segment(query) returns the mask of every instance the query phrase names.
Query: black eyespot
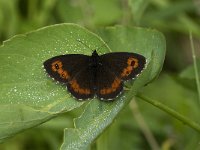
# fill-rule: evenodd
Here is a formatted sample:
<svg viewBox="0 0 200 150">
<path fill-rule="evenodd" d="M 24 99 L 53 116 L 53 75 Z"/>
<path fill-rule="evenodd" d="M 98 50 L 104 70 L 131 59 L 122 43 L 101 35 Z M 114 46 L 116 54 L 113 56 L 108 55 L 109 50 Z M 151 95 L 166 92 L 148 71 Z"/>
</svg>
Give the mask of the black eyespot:
<svg viewBox="0 0 200 150">
<path fill-rule="evenodd" d="M 135 61 L 132 61 L 131 64 L 131 66 L 134 66 L 135 65 Z"/>
<path fill-rule="evenodd" d="M 59 69 L 59 65 L 57 64 L 55 64 L 55 68 L 58 70 Z"/>
</svg>

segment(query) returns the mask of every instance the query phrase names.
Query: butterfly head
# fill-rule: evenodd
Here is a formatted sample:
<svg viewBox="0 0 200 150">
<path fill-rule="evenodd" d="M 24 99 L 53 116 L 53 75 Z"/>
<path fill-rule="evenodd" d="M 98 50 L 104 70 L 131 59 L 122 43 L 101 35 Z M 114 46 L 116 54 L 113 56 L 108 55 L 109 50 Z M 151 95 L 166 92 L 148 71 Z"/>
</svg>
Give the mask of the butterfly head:
<svg viewBox="0 0 200 150">
<path fill-rule="evenodd" d="M 90 59 L 90 66 L 94 68 L 96 68 L 100 63 L 100 57 L 97 52 L 98 51 L 94 50 Z"/>
<path fill-rule="evenodd" d="M 96 50 L 94 50 L 92 54 L 92 57 L 99 57 L 99 56 Z"/>
</svg>

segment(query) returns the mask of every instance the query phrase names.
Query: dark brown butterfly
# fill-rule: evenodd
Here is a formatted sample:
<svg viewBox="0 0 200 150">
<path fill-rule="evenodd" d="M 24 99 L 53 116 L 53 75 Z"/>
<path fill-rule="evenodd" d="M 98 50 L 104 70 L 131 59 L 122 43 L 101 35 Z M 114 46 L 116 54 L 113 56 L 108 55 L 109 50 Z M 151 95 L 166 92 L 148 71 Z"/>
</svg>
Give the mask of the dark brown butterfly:
<svg viewBox="0 0 200 150">
<path fill-rule="evenodd" d="M 116 52 L 99 55 L 96 50 L 94 50 L 91 56 L 80 54 L 70 54 L 57 56 L 49 59 L 44 62 L 44 67 L 49 75 L 55 80 L 65 84 L 69 92 L 76 98 L 80 100 L 83 99 L 93 98 L 95 95 L 102 100 L 111 100 L 115 98 L 122 92 L 123 88 L 123 82 L 127 80 L 135 78 L 144 69 L 146 62 L 145 57 L 139 54 L 126 52 Z"/>
</svg>

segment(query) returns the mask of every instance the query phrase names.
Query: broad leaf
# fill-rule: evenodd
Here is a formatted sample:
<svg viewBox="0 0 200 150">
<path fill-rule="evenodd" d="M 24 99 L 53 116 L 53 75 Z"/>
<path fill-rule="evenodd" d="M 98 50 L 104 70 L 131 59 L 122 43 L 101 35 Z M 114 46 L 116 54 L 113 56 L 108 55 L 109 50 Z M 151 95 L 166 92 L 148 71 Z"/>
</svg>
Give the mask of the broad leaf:
<svg viewBox="0 0 200 150">
<path fill-rule="evenodd" d="M 23 35 L 17 36 L 5 42 L 0 48 L 0 60 L 1 64 L 0 69 L 1 74 L 0 81 L 1 94 L 0 101 L 0 139 L 2 140 L 28 128 L 35 126 L 44 122 L 61 113 L 71 110 L 80 106 L 84 103 L 76 100 L 67 92 L 66 87 L 56 83 L 45 75 L 42 65 L 45 60 L 54 56 L 64 54 L 79 53 L 89 55 L 91 55 L 93 49 L 98 49 L 99 54 L 100 54 L 112 51 L 123 51 L 136 52 L 144 55 L 147 59 L 147 67 L 135 82 L 129 82 L 125 85 L 131 89 L 125 92 L 113 102 L 109 103 L 94 99 L 90 101 L 81 117 L 75 120 L 75 129 L 65 129 L 65 140 L 62 147 L 64 149 L 69 148 L 87 149 L 97 136 L 110 124 L 120 111 L 131 99 L 139 88 L 145 84 L 153 80 L 161 70 L 165 54 L 165 40 L 161 33 L 154 30 L 151 30 L 139 28 L 127 28 L 119 26 L 99 31 L 98 33 L 104 40 L 108 42 L 110 48 L 102 41 L 100 37 L 77 25 L 71 24 L 61 24 L 48 27 Z M 80 39 L 82 43 L 78 42 Z"/>
</svg>

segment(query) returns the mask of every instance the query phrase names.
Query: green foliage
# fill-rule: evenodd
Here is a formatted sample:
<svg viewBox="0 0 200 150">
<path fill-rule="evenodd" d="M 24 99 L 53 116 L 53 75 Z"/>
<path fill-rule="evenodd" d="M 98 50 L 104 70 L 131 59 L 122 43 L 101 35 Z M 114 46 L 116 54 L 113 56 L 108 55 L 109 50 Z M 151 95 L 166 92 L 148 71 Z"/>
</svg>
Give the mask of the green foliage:
<svg viewBox="0 0 200 150">
<path fill-rule="evenodd" d="M 53 150 L 57 149 L 62 145 L 62 149 L 68 148 L 73 149 L 77 148 L 97 150 L 136 149 L 160 149 L 164 150 L 175 149 L 183 149 L 188 150 L 199 149 L 199 109 L 200 105 L 197 90 L 197 78 L 195 74 L 188 34 L 190 30 L 195 38 L 193 42 L 197 60 L 197 68 L 199 72 L 199 40 L 200 34 L 199 5 L 198 1 L 184 0 L 106 0 L 23 0 L 0 0 L 0 40 L 3 44 L 0 48 L 0 138 L 1 144 L 0 149 L 22 150 L 31 149 L 46 149 Z M 111 103 L 102 102 L 96 99 L 89 101 L 79 102 L 72 98 L 64 86 L 57 84 L 46 76 L 42 68 L 43 61 L 53 56 L 70 53 L 82 53 L 90 56 L 92 49 L 99 48 L 100 54 L 112 51 L 132 51 L 144 55 L 148 61 L 147 67 L 135 81 L 126 82 L 124 94 Z M 142 129 L 141 119 L 155 139 L 157 146 L 153 146 L 146 136 L 146 130 Z M 139 92 L 140 99 L 136 98 L 137 110 L 128 107 L 130 100 Z M 91 49 L 78 42 L 77 38 L 83 40 Z M 161 76 L 157 79 L 165 60 L 165 64 Z M 177 114 L 171 114 L 164 108 L 169 108 Z M 167 42 L 167 49 L 165 57 L 165 38 Z M 141 113 L 139 121 L 136 116 L 137 112 Z M 75 24 L 83 26 L 91 30 L 91 32 Z M 186 124 L 182 124 L 183 118 L 187 120 Z M 195 123 L 197 131 L 193 130 Z M 63 139 L 63 128 L 64 130 L 64 142 Z M 155 30 L 161 31 L 164 35 Z M 163 112 L 167 112 L 170 116 Z"/>
<path fill-rule="evenodd" d="M 66 87 L 60 85 L 56 85 L 52 80 L 45 76 L 42 65 L 45 60 L 51 57 L 58 55 L 72 53 L 81 53 L 90 55 L 92 53 L 91 49 L 97 49 L 99 47 L 103 44 L 105 44 L 98 36 L 85 29 L 73 24 L 62 24 L 44 28 L 34 32 L 24 35 L 17 36 L 4 43 L 0 50 L 1 64 L 0 72 L 2 72 L 2 77 L 0 81 L 1 89 L 1 118 L 0 116 L 1 122 L 1 140 L 25 129 L 42 123 L 59 114 L 81 106 L 85 102 L 79 102 L 71 97 L 66 91 Z M 147 68 L 143 73 L 140 79 L 136 80 L 133 87 L 121 97 L 120 97 L 111 103 L 107 103 L 97 100 L 90 101 L 84 111 L 80 118 L 75 120 L 75 125 L 76 129 L 65 130 L 65 140 L 63 145 L 63 149 L 69 148 L 73 146 L 83 149 L 89 147 L 94 140 L 107 126 L 111 124 L 113 120 L 123 107 L 131 100 L 137 89 L 146 83 L 151 81 L 160 72 L 165 52 L 165 44 L 164 37 L 159 32 L 140 28 L 128 28 L 117 26 L 119 27 L 105 29 L 100 32 L 106 39 L 112 39 L 110 43 L 110 50 L 106 45 L 99 50 L 99 53 L 103 53 L 111 51 L 111 49 L 118 51 L 123 48 L 125 49 L 143 54 L 147 59 L 148 64 Z M 92 48 L 88 48 L 76 40 L 81 40 Z M 146 40 L 141 40 L 144 35 Z M 145 45 L 141 44 L 145 42 Z"/>
<path fill-rule="evenodd" d="M 200 84 L 196 81 L 198 80 L 197 77 L 198 76 L 200 75 L 200 61 L 198 58 L 197 63 L 197 75 L 196 77 L 194 64 L 187 67 L 180 73 L 178 78 L 177 78 L 179 82 L 187 88 L 191 90 L 196 91 L 199 93 L 197 94 L 200 94 L 199 91 L 200 92 L 198 88 L 200 87 L 198 87 L 199 85 L 197 84 Z M 200 102 L 200 98 L 199 96 L 199 100 Z"/>
<path fill-rule="evenodd" d="M 194 66 L 193 65 L 191 65 L 187 67 L 186 66 L 185 70 L 182 71 L 180 75 L 180 77 L 186 79 L 190 79 L 194 81 L 195 81 L 196 77 L 195 76 Z M 200 73 L 200 60 L 197 60 L 198 72 L 199 75 Z"/>
</svg>

